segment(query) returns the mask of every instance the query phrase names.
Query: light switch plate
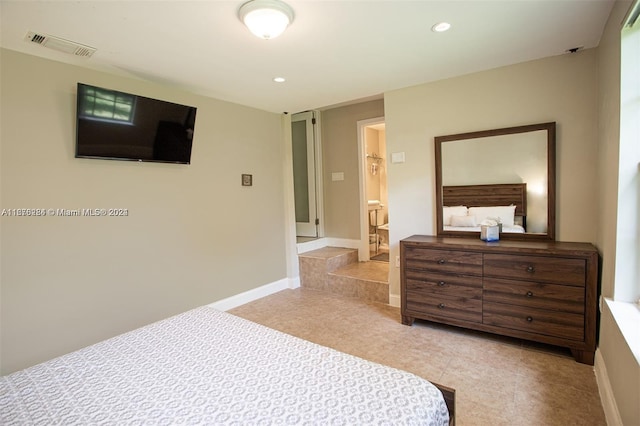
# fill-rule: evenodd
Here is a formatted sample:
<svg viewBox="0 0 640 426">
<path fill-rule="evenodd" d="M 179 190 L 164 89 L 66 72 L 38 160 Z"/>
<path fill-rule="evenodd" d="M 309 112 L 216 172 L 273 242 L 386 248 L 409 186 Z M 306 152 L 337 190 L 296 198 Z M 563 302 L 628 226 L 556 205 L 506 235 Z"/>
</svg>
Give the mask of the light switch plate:
<svg viewBox="0 0 640 426">
<path fill-rule="evenodd" d="M 394 163 L 404 163 L 405 161 L 405 152 L 397 152 L 391 154 L 391 162 Z"/>
<path fill-rule="evenodd" d="M 333 172 L 332 175 L 332 181 L 343 181 L 344 179 L 344 172 Z"/>
</svg>

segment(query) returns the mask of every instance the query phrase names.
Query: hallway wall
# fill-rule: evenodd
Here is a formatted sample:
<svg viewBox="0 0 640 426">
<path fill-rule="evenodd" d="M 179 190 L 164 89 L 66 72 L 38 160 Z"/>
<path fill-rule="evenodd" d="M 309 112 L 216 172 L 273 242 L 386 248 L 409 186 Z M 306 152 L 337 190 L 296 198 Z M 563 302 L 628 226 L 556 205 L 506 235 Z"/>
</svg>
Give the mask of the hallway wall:
<svg viewBox="0 0 640 426">
<path fill-rule="evenodd" d="M 329 109 L 322 111 L 322 128 L 325 222 L 325 237 L 356 240 L 360 240 L 359 168 L 357 122 L 363 120 L 384 116 L 384 101 L 380 99 L 346 106 Z M 332 181 L 332 173 L 344 172 L 344 180 L 338 181 Z"/>
</svg>

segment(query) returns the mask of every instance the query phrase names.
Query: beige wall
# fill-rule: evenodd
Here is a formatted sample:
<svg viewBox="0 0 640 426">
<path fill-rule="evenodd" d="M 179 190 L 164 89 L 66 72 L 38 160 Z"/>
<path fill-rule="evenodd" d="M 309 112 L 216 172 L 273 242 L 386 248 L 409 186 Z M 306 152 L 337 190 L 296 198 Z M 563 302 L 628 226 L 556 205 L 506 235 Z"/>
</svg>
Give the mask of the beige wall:
<svg viewBox="0 0 640 426">
<path fill-rule="evenodd" d="M 556 211 L 558 240 L 595 242 L 597 219 L 596 188 L 597 123 L 596 50 L 587 50 L 575 54 L 552 57 L 385 93 L 385 111 L 388 153 L 405 152 L 406 163 L 390 164 L 388 170 L 391 257 L 398 255 L 398 241 L 413 234 L 435 234 L 434 136 L 553 121 L 557 122 L 557 194 Z M 392 268 L 390 276 L 391 294 L 399 295 L 399 268 Z"/>
<path fill-rule="evenodd" d="M 127 208 L 129 217 L 1 217 L 1 309 L 2 374 L 22 368 L 196 306 L 202 305 L 286 278 L 281 116 L 136 80 L 127 79 L 4 50 L 1 58 L 1 208 Z M 78 81 L 198 107 L 191 166 L 83 159 L 74 159 L 76 85 Z M 241 187 L 241 173 L 253 174 L 253 187 Z"/>
<path fill-rule="evenodd" d="M 621 23 L 630 3 L 617 1 L 614 7 L 603 33 L 598 50 L 598 75 L 599 117 L 598 140 L 598 189 L 600 201 L 598 205 L 599 220 L 598 224 L 597 243 L 603 256 L 602 279 L 602 294 L 607 297 L 612 297 L 614 292 L 613 286 L 614 282 L 617 222 L 619 146 L 620 127 L 620 39 Z"/>
<path fill-rule="evenodd" d="M 597 243 L 602 259 L 602 281 L 601 286 L 602 296 L 613 297 L 615 292 L 615 279 L 618 190 L 619 147 L 620 133 L 620 40 L 621 23 L 630 6 L 631 1 L 616 1 L 602 36 L 598 50 L 598 93 L 599 97 L 598 162 L 598 192 L 599 196 L 598 209 Z M 623 424 L 636 424 L 640 418 L 640 365 L 625 340 L 608 306 L 604 303 L 604 310 L 601 317 L 599 349 L 607 372 L 613 396 Z"/>
<path fill-rule="evenodd" d="M 357 122 L 363 120 L 384 116 L 384 100 L 376 100 L 322 111 L 322 135 L 323 157 L 324 191 L 325 234 L 327 237 L 360 240 L 359 169 Z M 333 172 L 344 172 L 344 181 L 332 181 Z"/>
</svg>

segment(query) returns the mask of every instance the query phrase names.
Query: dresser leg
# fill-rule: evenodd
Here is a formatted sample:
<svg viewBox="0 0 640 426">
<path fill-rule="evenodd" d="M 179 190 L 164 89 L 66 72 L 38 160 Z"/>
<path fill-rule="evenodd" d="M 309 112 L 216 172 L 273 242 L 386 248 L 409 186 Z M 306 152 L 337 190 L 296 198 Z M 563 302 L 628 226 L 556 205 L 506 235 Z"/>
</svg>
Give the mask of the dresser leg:
<svg viewBox="0 0 640 426">
<path fill-rule="evenodd" d="M 590 365 L 594 365 L 595 356 L 595 352 L 593 351 L 586 351 L 574 349 L 571 349 L 571 352 L 576 361 L 585 364 Z"/>
<path fill-rule="evenodd" d="M 414 318 L 409 316 L 402 315 L 402 324 L 410 326 L 413 324 L 414 320 Z"/>
</svg>

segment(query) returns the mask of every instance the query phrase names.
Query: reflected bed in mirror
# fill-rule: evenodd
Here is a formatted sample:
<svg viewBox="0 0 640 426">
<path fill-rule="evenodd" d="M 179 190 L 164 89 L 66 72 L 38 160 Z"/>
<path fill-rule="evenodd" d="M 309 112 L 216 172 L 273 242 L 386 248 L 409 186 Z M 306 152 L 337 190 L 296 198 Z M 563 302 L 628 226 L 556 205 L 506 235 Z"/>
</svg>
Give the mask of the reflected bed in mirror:
<svg viewBox="0 0 640 426">
<path fill-rule="evenodd" d="M 518 184 L 510 184 L 447 186 L 443 186 L 443 231 L 480 232 L 481 225 L 488 221 L 494 221 L 501 224 L 501 233 L 517 233 L 521 234 L 526 232 L 527 202 L 527 186 L 525 182 Z"/>
<path fill-rule="evenodd" d="M 555 122 L 530 125 L 435 137 L 436 181 L 436 201 L 437 235 L 442 236 L 452 236 L 479 237 L 480 226 L 488 220 L 494 220 L 502 223 L 501 239 L 555 239 Z"/>
</svg>

